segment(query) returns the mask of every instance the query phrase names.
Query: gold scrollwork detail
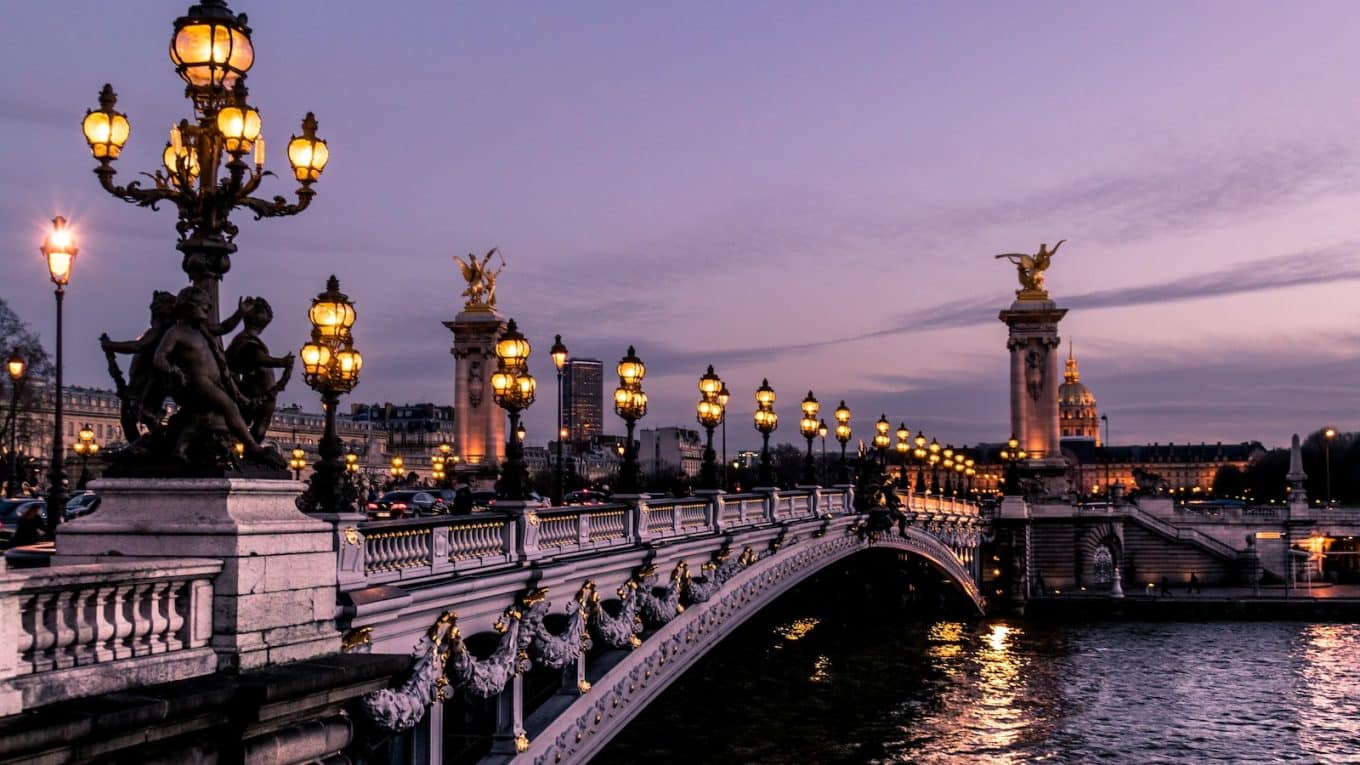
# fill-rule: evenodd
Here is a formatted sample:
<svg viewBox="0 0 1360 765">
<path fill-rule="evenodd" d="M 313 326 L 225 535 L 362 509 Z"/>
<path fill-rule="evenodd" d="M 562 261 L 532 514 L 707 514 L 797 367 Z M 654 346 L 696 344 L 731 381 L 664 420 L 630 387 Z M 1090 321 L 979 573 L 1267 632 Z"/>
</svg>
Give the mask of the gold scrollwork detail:
<svg viewBox="0 0 1360 765">
<path fill-rule="evenodd" d="M 349 653 L 360 646 L 372 644 L 372 626 L 365 626 L 348 631 L 342 638 L 341 648 L 343 653 Z"/>
<path fill-rule="evenodd" d="M 345 542 L 350 545 L 355 546 L 360 545 L 360 534 L 358 528 L 352 526 L 343 528 L 343 534 Z"/>
</svg>

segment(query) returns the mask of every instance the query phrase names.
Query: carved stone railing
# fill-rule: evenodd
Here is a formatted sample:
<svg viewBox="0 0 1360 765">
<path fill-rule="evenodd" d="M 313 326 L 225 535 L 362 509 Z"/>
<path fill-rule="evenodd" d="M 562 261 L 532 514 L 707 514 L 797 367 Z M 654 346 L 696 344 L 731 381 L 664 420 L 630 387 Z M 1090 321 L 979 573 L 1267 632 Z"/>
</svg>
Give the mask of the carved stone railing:
<svg viewBox="0 0 1360 765">
<path fill-rule="evenodd" d="M 212 673 L 218 668 L 216 654 L 208 645 L 212 635 L 213 595 L 212 579 L 223 569 L 220 560 L 179 559 L 173 560 L 140 559 L 130 562 L 73 565 L 0 573 L 0 716 L 53 702 Z"/>
<path fill-rule="evenodd" d="M 341 588 L 345 592 L 385 583 L 427 580 L 453 573 L 488 570 L 533 561 L 541 565 L 558 556 L 724 532 L 736 529 L 853 513 L 853 495 L 847 486 L 738 494 L 706 493 L 702 496 L 660 500 L 645 498 L 602 505 L 552 508 L 527 506 L 516 513 L 487 513 L 372 522 L 359 520 L 337 529 Z M 911 500 L 921 523 L 944 523 L 977 520 L 977 506 L 964 500 L 915 497 Z"/>
</svg>

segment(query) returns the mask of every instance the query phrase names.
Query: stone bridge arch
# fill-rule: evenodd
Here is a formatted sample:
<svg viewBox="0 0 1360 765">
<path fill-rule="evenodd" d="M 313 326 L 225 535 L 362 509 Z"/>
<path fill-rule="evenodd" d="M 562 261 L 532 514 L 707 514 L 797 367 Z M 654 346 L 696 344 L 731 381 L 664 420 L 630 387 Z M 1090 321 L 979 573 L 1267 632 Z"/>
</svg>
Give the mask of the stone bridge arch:
<svg viewBox="0 0 1360 765">
<path fill-rule="evenodd" d="M 835 538 L 829 535 L 784 548 L 751 564 L 707 601 L 694 604 L 652 634 L 622 660 L 593 682 L 593 688 L 547 720 L 532 715 L 525 723 L 530 732 L 528 748 L 514 757 L 494 756 L 485 761 L 542 764 L 586 762 L 671 684 L 742 624 L 787 591 L 826 568 L 853 555 L 874 548 L 898 549 L 922 556 L 948 577 L 981 613 L 981 598 L 970 572 L 954 551 L 930 534 L 915 528 L 895 529 L 869 539 L 846 527 Z"/>
</svg>

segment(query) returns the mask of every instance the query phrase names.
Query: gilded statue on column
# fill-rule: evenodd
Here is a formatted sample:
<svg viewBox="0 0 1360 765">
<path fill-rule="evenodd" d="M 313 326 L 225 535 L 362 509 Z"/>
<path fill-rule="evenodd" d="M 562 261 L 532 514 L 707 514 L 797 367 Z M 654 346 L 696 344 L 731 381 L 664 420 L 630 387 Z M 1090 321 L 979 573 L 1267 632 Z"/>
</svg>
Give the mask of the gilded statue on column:
<svg viewBox="0 0 1360 765">
<path fill-rule="evenodd" d="M 1049 267 L 1052 259 L 1065 240 L 1060 240 L 1050 251 L 1046 243 L 1041 244 L 1039 251 L 1032 255 L 1025 253 L 996 254 L 995 259 L 1006 258 L 1016 265 L 1021 289 L 1016 292 L 1018 300 L 1048 300 L 1049 296 L 1044 286 L 1044 273 Z"/>
<path fill-rule="evenodd" d="M 468 285 L 461 295 L 466 297 L 465 310 L 479 310 L 484 311 L 494 309 L 496 305 L 495 283 L 498 276 L 505 267 L 506 263 L 504 257 L 500 255 L 498 248 L 493 248 L 479 261 L 475 254 L 468 254 L 466 262 L 455 255 L 454 260 L 458 263 L 462 275 Z M 492 270 L 489 265 L 494 256 L 500 256 L 500 266 Z"/>
</svg>

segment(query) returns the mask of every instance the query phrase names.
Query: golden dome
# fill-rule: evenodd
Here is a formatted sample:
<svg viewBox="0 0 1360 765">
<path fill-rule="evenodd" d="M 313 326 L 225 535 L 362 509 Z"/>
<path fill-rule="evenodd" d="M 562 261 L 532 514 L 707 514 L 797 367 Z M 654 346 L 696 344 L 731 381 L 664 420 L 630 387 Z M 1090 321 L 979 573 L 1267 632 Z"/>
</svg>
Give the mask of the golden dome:
<svg viewBox="0 0 1360 765">
<path fill-rule="evenodd" d="M 1059 386 L 1058 398 L 1062 436 L 1072 438 L 1094 438 L 1099 444 L 1099 418 L 1094 394 L 1081 382 L 1077 362 L 1070 346 L 1069 355 L 1065 365 L 1064 383 Z"/>
</svg>

